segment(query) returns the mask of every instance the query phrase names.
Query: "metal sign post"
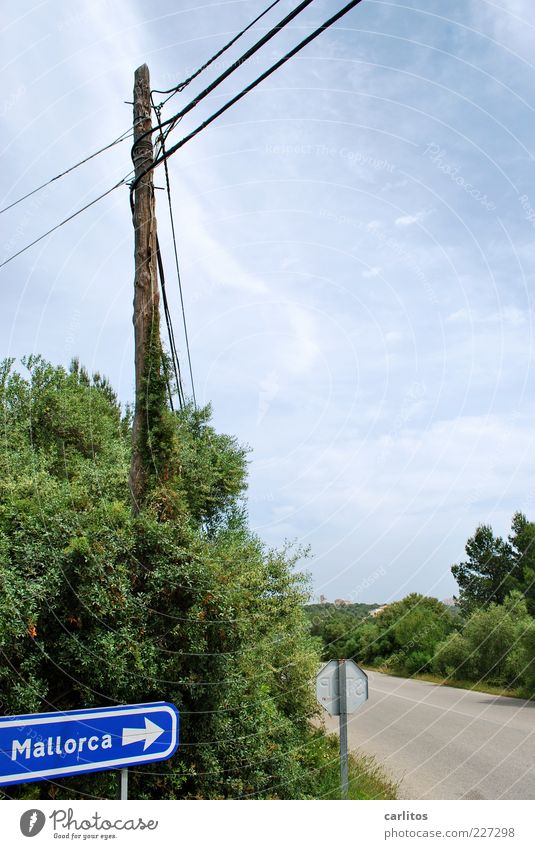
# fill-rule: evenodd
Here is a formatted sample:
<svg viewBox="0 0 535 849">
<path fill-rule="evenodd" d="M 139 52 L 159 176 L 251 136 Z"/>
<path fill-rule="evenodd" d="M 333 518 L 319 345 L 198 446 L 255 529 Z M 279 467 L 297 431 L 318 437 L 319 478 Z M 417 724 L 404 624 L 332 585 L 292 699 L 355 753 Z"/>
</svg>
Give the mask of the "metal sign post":
<svg viewBox="0 0 535 849">
<path fill-rule="evenodd" d="M 340 741 L 340 773 L 341 793 L 343 798 L 348 798 L 348 748 L 347 725 L 347 693 L 346 670 L 346 661 L 342 659 L 338 661 L 339 692 L 340 696 L 339 735 Z"/>
<path fill-rule="evenodd" d="M 366 674 L 353 660 L 331 660 L 320 671 L 316 678 L 316 692 L 319 703 L 333 716 L 339 716 L 340 758 L 340 778 L 342 798 L 348 798 L 348 743 L 347 722 L 348 714 L 354 713 L 368 698 L 368 679 Z"/>
<path fill-rule="evenodd" d="M 121 791 L 120 796 L 121 800 L 128 800 L 128 768 L 123 768 L 120 772 L 120 787 Z"/>
</svg>

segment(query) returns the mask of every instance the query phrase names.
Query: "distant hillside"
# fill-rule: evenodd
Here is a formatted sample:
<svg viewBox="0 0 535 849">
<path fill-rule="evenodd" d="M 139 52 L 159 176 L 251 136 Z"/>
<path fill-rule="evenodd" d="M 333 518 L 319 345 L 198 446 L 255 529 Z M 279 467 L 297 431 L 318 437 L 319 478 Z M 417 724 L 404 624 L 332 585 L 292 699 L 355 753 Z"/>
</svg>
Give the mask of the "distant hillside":
<svg viewBox="0 0 535 849">
<path fill-rule="evenodd" d="M 335 657 L 350 656 L 346 653 L 348 641 L 357 630 L 360 623 L 374 610 L 380 606 L 379 604 L 349 603 L 337 604 L 328 602 L 305 605 L 305 612 L 310 622 L 312 636 L 320 638 L 322 642 L 322 656 L 325 661 Z"/>
<path fill-rule="evenodd" d="M 351 603 L 337 604 L 329 602 L 309 604 L 305 606 L 305 612 L 310 616 L 329 617 L 335 614 L 339 614 L 361 618 L 368 615 L 371 611 L 381 606 L 379 603 L 370 604 L 362 603 Z"/>
</svg>

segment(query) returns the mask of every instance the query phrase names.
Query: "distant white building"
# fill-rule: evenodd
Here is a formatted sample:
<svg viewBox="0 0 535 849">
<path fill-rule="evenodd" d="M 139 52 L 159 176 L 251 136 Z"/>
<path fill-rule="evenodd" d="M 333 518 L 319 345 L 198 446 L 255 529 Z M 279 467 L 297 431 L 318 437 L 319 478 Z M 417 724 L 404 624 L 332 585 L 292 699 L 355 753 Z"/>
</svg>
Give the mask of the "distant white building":
<svg viewBox="0 0 535 849">
<path fill-rule="evenodd" d="M 381 614 L 388 606 L 388 604 L 385 604 L 381 606 L 371 611 L 370 610 L 369 616 L 374 617 L 374 618 Z"/>
</svg>

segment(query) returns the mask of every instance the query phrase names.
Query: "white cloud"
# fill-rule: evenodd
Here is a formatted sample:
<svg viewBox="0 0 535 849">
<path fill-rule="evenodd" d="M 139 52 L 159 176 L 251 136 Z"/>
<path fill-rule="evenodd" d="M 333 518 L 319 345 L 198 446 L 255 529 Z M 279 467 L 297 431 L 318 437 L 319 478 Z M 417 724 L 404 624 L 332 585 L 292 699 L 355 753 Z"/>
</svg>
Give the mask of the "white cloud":
<svg viewBox="0 0 535 849">
<path fill-rule="evenodd" d="M 295 303 L 288 302 L 283 304 L 283 315 L 289 322 L 289 331 L 291 338 L 291 344 L 288 365 L 293 374 L 301 375 L 310 371 L 316 362 L 320 350 L 317 339 L 316 322 L 312 314 L 300 305 Z"/>
<path fill-rule="evenodd" d="M 371 278 L 378 277 L 381 273 L 382 269 L 378 266 L 374 266 L 368 269 L 367 269 L 362 272 L 362 277 L 367 278 Z"/>
<path fill-rule="evenodd" d="M 424 218 L 425 214 L 424 212 L 419 212 L 413 215 L 408 214 L 395 219 L 395 225 L 399 227 L 407 227 L 420 222 Z"/>
<path fill-rule="evenodd" d="M 448 315 L 446 319 L 447 322 L 454 323 L 467 322 L 473 320 L 471 313 L 467 308 L 462 308 Z"/>
<path fill-rule="evenodd" d="M 446 321 L 450 323 L 467 323 L 483 325 L 486 324 L 494 324 L 520 326 L 526 322 L 527 318 L 525 312 L 513 306 L 503 307 L 501 311 L 487 314 L 483 314 L 476 309 L 462 308 L 448 315 Z"/>
<path fill-rule="evenodd" d="M 488 31 L 497 42 L 513 50 L 519 50 L 523 53 L 528 50 L 531 58 L 535 34 L 535 27 L 532 22 L 533 18 L 533 5 L 532 0 L 504 0 L 499 4 L 490 0 L 483 4 L 477 0 L 470 5 L 475 25 L 483 31 Z"/>
<path fill-rule="evenodd" d="M 504 501 L 515 500 L 520 506 L 527 491 L 531 491 L 535 468 L 535 435 L 528 416 L 492 415 L 468 416 L 439 421 L 424 429 L 405 427 L 398 432 L 361 439 L 346 438 L 341 442 L 323 446 L 311 445 L 300 449 L 300 465 L 305 471 L 285 488 L 297 510 L 309 516 L 308 522 L 322 521 L 344 527 L 350 514 L 354 523 L 364 523 L 374 517 L 388 527 L 394 519 L 420 513 L 439 523 L 453 512 L 473 511 L 483 520 Z M 325 469 L 329 470 L 327 480 L 324 474 Z"/>
<path fill-rule="evenodd" d="M 314 536 L 315 550 L 326 553 L 331 525 L 341 540 L 357 529 L 344 563 L 366 562 L 365 532 L 387 539 L 397 558 L 404 535 L 428 524 L 434 531 L 413 555 L 424 559 L 451 530 L 453 515 L 483 516 L 503 499 L 519 500 L 535 478 L 529 410 L 530 339 L 516 260 L 529 267 L 531 247 L 513 228 L 522 213 L 508 185 L 501 196 L 500 217 L 510 225 L 511 248 L 491 216 L 422 155 L 422 144 L 438 136 L 464 173 L 473 173 L 483 191 L 498 177 L 486 155 L 504 167 L 519 160 L 514 137 L 529 138 L 528 113 L 522 126 L 522 106 L 489 81 L 487 89 L 447 51 L 456 37 L 472 64 L 498 76 L 512 57 L 492 44 L 433 15 L 421 15 L 421 41 L 445 50 L 429 51 L 399 39 L 364 40 L 357 53 L 350 32 L 339 28 L 308 60 L 304 54 L 170 160 L 195 379 L 201 395 L 215 400 L 216 423 L 252 445 L 252 484 L 261 495 L 270 491 L 271 541 L 278 543 L 284 534 Z M 205 8 L 167 0 L 155 13 L 148 1 L 87 2 L 72 12 L 41 4 L 13 38 L 13 75 L 6 80 L 6 91 L 23 91 L 6 116 L 11 146 L 5 174 L 31 187 L 119 133 L 131 122 L 132 70 L 145 59 L 150 64 L 154 85 L 171 86 L 186 65 L 193 70 L 249 16 L 244 4 Z M 32 257 L 40 273 L 24 281 L 25 264 L 8 266 L 3 304 L 3 334 L 54 359 L 57 339 L 82 314 L 72 352 L 113 370 L 121 346 L 131 346 L 132 238 L 126 190 L 103 221 L 88 217 L 62 230 Z M 93 174 L 107 186 L 131 167 L 127 143 L 54 185 L 46 221 L 63 218 L 57 196 L 73 208 L 96 193 Z M 528 1 L 472 2 L 461 9 L 462 22 L 477 11 L 480 30 L 520 51 L 534 38 Z M 158 217 L 178 333 L 181 319 L 163 198 L 158 191 Z M 342 150 L 388 163 L 392 168 L 356 169 Z M 518 91 L 528 102 L 533 87 L 526 63 L 517 64 Z M 395 5 L 388 9 L 388 26 L 402 33 L 407 13 Z M 266 155 L 270 138 L 296 147 L 292 156 Z M 430 388 L 425 397 L 402 399 L 412 380 Z M 130 350 L 124 354 L 125 398 L 132 395 Z M 429 212 L 434 211 L 430 237 L 418 226 Z M 382 9 L 371 4 L 367 13 L 381 26 Z M 510 422 L 504 411 L 520 408 L 524 417 Z M 112 329 L 102 319 L 103 305 L 113 313 Z M 484 111 L 497 119 L 490 134 Z M 429 564 L 429 573 L 444 571 L 443 564 Z M 453 94 L 432 84 L 446 81 Z M 65 251 L 73 258 L 65 273 Z M 317 154 L 323 145 L 334 154 Z"/>
</svg>

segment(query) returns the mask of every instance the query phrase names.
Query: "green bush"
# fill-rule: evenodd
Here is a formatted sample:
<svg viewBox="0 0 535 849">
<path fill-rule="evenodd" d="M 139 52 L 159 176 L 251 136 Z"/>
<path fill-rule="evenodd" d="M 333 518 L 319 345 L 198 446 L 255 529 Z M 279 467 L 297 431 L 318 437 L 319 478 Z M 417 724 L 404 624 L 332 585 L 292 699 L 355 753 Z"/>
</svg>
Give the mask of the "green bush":
<svg viewBox="0 0 535 849">
<path fill-rule="evenodd" d="M 488 681 L 489 683 L 518 688 L 528 684 L 532 664 L 529 659 L 535 657 L 530 647 L 534 621 L 527 611 L 527 603 L 522 593 L 515 591 L 509 595 L 501 605 L 491 604 L 485 608 L 476 609 L 466 621 L 460 633 L 454 633 L 438 646 L 433 663 L 433 671 L 460 680 Z"/>
<path fill-rule="evenodd" d="M 454 615 L 446 606 L 434 598 L 412 593 L 401 601 L 388 605 L 385 610 L 372 620 L 368 620 L 361 625 L 355 635 L 356 654 L 362 661 L 379 666 L 384 666 L 392 671 L 406 672 L 413 674 L 427 671 L 431 666 L 436 647 L 454 627 Z"/>
<path fill-rule="evenodd" d="M 159 445 L 145 505 L 137 517 L 132 516 L 128 483 L 131 418 L 123 414 L 109 385 L 100 376 L 91 377 L 75 362 L 69 372 L 34 357 L 27 359 L 28 377 L 13 371 L 10 361 L 0 371 L 2 425 L 0 461 L 0 700 L 5 714 L 160 700 L 172 701 L 180 708 L 182 744 L 175 757 L 152 768 L 131 770 L 131 794 L 139 798 L 296 797 L 308 793 L 309 718 L 316 708 L 310 684 L 319 659 L 302 607 L 310 594 L 306 577 L 295 569 L 297 553 L 269 551 L 247 528 L 242 496 L 246 486 L 246 454 L 233 438 L 216 433 L 210 424 L 210 410 L 160 411 L 166 426 L 148 428 L 152 439 L 169 439 L 169 446 Z M 114 798 L 118 779 L 113 773 L 100 773 L 10 789 L 11 796 L 73 798 L 79 793 Z"/>
<path fill-rule="evenodd" d="M 432 663 L 432 670 L 437 673 L 445 676 L 462 680 L 470 677 L 471 671 L 469 666 L 468 659 L 470 653 L 467 641 L 459 632 L 453 632 L 446 639 L 437 646 Z"/>
<path fill-rule="evenodd" d="M 525 687 L 528 696 L 535 699 L 535 620 L 532 620 L 525 628 L 521 638 L 520 646 L 520 650 L 516 656 L 515 669 Z"/>
</svg>

